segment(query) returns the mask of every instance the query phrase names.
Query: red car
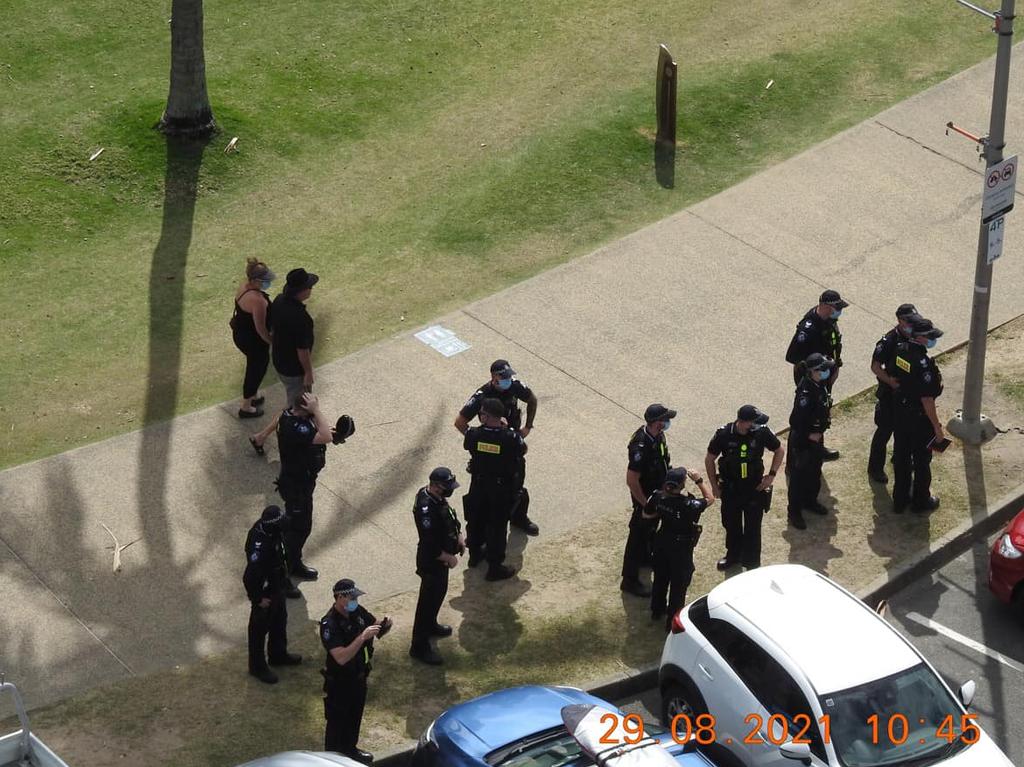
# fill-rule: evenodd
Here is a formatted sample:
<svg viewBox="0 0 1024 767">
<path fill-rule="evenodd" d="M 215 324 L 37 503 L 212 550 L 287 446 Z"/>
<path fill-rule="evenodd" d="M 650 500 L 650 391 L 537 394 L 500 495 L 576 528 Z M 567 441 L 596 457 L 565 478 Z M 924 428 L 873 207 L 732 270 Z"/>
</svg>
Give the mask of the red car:
<svg viewBox="0 0 1024 767">
<path fill-rule="evenodd" d="M 996 540 L 991 551 L 988 584 L 993 594 L 1003 602 L 1016 605 L 1024 616 L 1024 511 L 1021 511 Z"/>
</svg>

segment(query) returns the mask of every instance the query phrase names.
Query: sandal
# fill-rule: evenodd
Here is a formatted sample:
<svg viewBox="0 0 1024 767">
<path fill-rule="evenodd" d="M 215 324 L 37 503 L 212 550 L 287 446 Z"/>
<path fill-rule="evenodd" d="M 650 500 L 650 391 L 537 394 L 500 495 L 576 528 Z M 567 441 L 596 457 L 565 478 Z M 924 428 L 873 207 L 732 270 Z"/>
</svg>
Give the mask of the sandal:
<svg viewBox="0 0 1024 767">
<path fill-rule="evenodd" d="M 251 405 L 258 408 L 264 404 L 265 400 L 265 396 L 259 396 L 251 400 Z"/>
<path fill-rule="evenodd" d="M 249 437 L 248 440 L 250 444 L 258 456 L 264 456 L 265 454 L 263 445 L 257 444 L 254 437 Z"/>
<path fill-rule="evenodd" d="M 264 415 L 264 411 L 258 408 L 252 411 L 249 411 L 241 409 L 238 410 L 238 417 L 241 419 L 250 419 L 262 417 Z"/>
</svg>

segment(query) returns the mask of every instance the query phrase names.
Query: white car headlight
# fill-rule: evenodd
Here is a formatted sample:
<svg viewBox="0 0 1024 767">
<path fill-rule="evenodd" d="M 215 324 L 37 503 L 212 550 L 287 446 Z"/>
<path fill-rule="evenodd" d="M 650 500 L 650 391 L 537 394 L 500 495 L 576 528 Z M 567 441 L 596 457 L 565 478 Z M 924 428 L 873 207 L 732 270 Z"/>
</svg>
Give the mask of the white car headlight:
<svg viewBox="0 0 1024 767">
<path fill-rule="evenodd" d="M 1016 559 L 1024 556 L 1024 552 L 1015 547 L 1008 532 L 999 539 L 998 553 L 1005 558 L 1012 559 Z"/>
</svg>

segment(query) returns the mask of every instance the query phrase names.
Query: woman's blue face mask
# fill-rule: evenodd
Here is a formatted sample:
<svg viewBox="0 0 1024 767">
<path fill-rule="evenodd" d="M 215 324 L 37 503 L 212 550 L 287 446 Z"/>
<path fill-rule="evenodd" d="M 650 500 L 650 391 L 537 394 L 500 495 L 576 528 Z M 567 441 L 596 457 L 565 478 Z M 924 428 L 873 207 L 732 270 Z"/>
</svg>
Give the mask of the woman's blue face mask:
<svg viewBox="0 0 1024 767">
<path fill-rule="evenodd" d="M 270 289 L 271 285 L 271 281 L 269 280 L 264 280 L 262 281 L 261 282 L 261 286 L 262 290 L 266 291 Z"/>
</svg>

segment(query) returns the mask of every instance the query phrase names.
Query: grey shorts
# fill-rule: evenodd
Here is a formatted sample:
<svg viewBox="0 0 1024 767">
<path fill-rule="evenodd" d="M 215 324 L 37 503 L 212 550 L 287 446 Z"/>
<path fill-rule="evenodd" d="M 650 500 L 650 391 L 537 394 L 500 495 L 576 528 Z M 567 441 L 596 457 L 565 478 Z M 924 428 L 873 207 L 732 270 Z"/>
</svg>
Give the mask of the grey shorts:
<svg viewBox="0 0 1024 767">
<path fill-rule="evenodd" d="M 304 376 L 286 376 L 279 374 L 278 375 L 285 388 L 286 398 L 286 406 L 291 407 L 295 402 L 296 398 L 305 392 L 304 380 Z"/>
</svg>

